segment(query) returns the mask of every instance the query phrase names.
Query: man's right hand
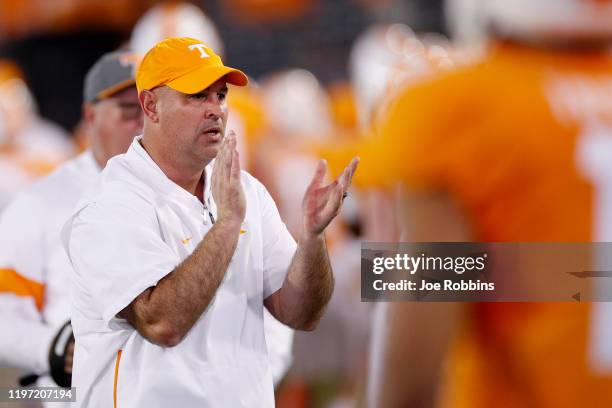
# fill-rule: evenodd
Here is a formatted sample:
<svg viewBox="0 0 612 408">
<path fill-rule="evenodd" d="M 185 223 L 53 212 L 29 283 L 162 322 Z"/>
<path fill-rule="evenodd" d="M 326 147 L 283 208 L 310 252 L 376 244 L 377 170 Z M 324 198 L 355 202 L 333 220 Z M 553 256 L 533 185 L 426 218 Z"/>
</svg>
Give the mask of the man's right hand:
<svg viewBox="0 0 612 408">
<path fill-rule="evenodd" d="M 244 220 L 246 209 L 246 200 L 241 181 L 241 172 L 239 160 L 239 155 L 236 149 L 236 137 L 234 131 L 229 131 L 222 141 L 221 147 L 217 155 L 212 174 L 211 185 L 212 193 L 218 208 L 218 221 L 239 227 Z"/>
</svg>

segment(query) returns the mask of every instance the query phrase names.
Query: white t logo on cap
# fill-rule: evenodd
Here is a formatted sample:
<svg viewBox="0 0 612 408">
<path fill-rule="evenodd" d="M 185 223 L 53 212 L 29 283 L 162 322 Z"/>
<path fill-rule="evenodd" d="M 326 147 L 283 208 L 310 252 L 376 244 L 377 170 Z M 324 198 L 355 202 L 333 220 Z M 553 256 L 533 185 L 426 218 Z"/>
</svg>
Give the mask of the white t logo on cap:
<svg viewBox="0 0 612 408">
<path fill-rule="evenodd" d="M 187 47 L 191 50 L 197 49 L 201 52 L 200 53 L 201 58 L 209 58 L 210 56 L 206 53 L 205 48 L 206 47 L 205 45 L 200 43 L 201 44 L 194 44 Z"/>
</svg>

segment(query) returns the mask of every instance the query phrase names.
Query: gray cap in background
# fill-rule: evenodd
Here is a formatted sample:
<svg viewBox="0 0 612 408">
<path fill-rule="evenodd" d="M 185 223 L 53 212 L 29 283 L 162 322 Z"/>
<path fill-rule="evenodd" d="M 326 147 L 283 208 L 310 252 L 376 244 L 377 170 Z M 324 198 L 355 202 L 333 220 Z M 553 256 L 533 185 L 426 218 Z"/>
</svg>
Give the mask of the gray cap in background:
<svg viewBox="0 0 612 408">
<path fill-rule="evenodd" d="M 134 67 L 136 60 L 134 53 L 123 51 L 115 51 L 102 55 L 90 69 L 85 78 L 83 96 L 84 102 L 91 102 L 103 99 L 112 95 L 130 86 L 135 85 L 134 72 Z"/>
</svg>

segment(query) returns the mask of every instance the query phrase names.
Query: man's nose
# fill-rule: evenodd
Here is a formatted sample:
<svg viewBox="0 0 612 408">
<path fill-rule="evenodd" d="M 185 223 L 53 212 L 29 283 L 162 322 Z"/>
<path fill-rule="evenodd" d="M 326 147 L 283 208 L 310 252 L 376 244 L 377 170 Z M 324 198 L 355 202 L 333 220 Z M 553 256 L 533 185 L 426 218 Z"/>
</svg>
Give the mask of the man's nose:
<svg viewBox="0 0 612 408">
<path fill-rule="evenodd" d="M 215 120 L 221 117 L 222 115 L 222 107 L 220 101 L 213 101 L 208 104 L 207 103 L 206 109 L 205 116 L 207 119 L 211 119 Z"/>
</svg>

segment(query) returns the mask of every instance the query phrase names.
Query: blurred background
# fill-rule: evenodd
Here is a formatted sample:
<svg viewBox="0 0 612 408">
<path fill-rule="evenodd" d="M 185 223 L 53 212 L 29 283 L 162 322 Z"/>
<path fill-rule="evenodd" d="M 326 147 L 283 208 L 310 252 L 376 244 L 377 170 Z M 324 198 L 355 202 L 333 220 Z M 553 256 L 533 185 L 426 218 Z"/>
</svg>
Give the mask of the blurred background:
<svg viewBox="0 0 612 408">
<path fill-rule="evenodd" d="M 183 2 L 146 0 L 0 0 L 0 210 L 27 186 L 88 146 L 81 120 L 82 89 L 85 73 L 101 54 L 123 47 L 141 55 L 164 36 L 192 36 L 202 40 L 222 55 L 225 63 L 245 71 L 252 79 L 249 88 L 230 90 L 230 125 L 239 135 L 242 165 L 262 181 L 271 192 L 292 234 L 299 235 L 301 199 L 319 157 L 327 157 L 334 177 L 354 153 L 363 157 L 358 176 L 340 217 L 326 234 L 337 285 L 325 317 L 315 332 L 295 334 L 292 366 L 276 390 L 277 407 L 450 406 L 491 406 L 497 398 L 481 400 L 473 382 L 460 397 L 451 397 L 437 389 L 454 390 L 452 381 L 433 374 L 435 402 L 412 399 L 368 403 L 367 389 L 382 377 L 376 369 L 381 351 L 370 336 L 384 332 L 391 319 L 372 304 L 360 302 L 360 242 L 392 242 L 404 238 L 443 240 L 445 236 L 406 234 L 405 186 L 428 184 L 434 177 L 423 169 L 437 164 L 436 177 L 447 182 L 430 186 L 449 193 L 474 228 L 466 240 L 495 241 L 551 240 L 586 241 L 598 239 L 593 231 L 595 214 L 574 221 L 589 225 L 575 234 L 552 227 L 593 205 L 589 189 L 584 200 L 527 234 L 527 226 L 543 218 L 516 201 L 496 207 L 505 197 L 493 194 L 503 186 L 509 195 L 521 197 L 525 183 L 534 183 L 522 199 L 535 200 L 531 192 L 572 178 L 554 171 L 571 160 L 580 133 L 573 114 L 579 109 L 567 102 L 588 87 L 560 86 L 549 91 L 539 73 L 559 69 L 559 77 L 582 78 L 595 75 L 598 90 L 588 101 L 585 117 L 612 118 L 611 92 L 610 67 L 606 56 L 612 21 L 608 1 L 545 0 L 541 10 L 522 0 L 510 0 L 486 14 L 483 0 L 213 0 Z M 463 368 L 452 375 L 477 378 L 495 389 L 503 407 L 607 406 L 597 397 L 573 406 L 591 387 L 560 382 L 546 383 L 547 389 L 562 385 L 577 393 L 563 403 L 539 394 L 536 376 L 520 374 L 530 364 L 501 368 L 513 371 L 513 387 L 502 386 L 504 378 L 485 379 L 497 369 L 489 367 L 476 374 L 477 368 L 432 346 L 429 350 L 442 356 L 436 367 L 454 364 Z M 530 309 L 481 309 L 469 311 L 486 322 L 485 328 L 464 326 L 480 335 L 474 345 L 496 340 L 479 358 L 529 362 L 546 341 L 521 355 L 516 344 L 529 348 L 540 338 L 563 343 L 565 332 L 550 322 L 553 316 L 570 312 L 552 308 L 529 325 L 551 324 L 548 332 L 531 331 L 519 341 L 495 325 L 522 324 L 493 317 L 529 313 Z M 431 132 L 437 117 L 445 127 L 443 133 L 454 135 L 439 157 L 421 145 Z M 542 102 L 542 117 L 532 116 L 529 103 L 555 91 L 564 103 Z M 0 386 L 15 386 L 20 369 L 0 368 Z M 581 343 L 550 358 L 580 359 L 587 347 Z M 492 41 L 530 51 L 503 51 L 510 55 L 494 59 Z M 538 158 L 566 149 L 568 154 L 546 168 Z M 454 181 L 462 177 L 480 180 L 465 195 Z M 545 133 L 542 151 L 518 140 L 536 140 Z M 552 194 L 531 207 L 543 208 L 561 198 Z M 574 375 L 594 376 L 580 362 Z M 550 32 L 539 28 L 548 15 L 554 23 Z M 495 160 L 516 147 L 512 161 Z M 565 125 L 543 126 L 536 132 L 526 132 L 535 125 L 549 123 Z M 465 152 L 470 154 L 453 160 L 451 152 Z M 465 348 L 460 356 L 474 356 L 473 348 Z M 498 169 L 499 180 L 483 176 Z M 583 3 L 605 11 L 583 10 Z M 570 141 L 557 146 L 556 135 Z M 612 162 L 612 156 L 604 154 L 598 160 Z M 601 380 L 594 394 L 605 391 Z M 582 25 L 582 17 L 582 13 L 593 19 Z M 409 163 L 427 162 L 414 170 Z M 562 54 L 551 58 L 548 48 Z M 609 134 L 606 124 L 602 145 Z M 399 323 L 409 327 L 409 317 Z M 395 101 L 407 101 L 401 109 Z M 487 145 L 486 153 L 475 151 Z"/>
<path fill-rule="evenodd" d="M 384 1 L 354 0 L 321 1 L 317 0 L 286 0 L 271 1 L 230 0 L 226 1 L 194 1 L 188 2 L 201 8 L 215 26 L 222 40 L 226 62 L 238 66 L 257 79 L 280 69 L 299 67 L 310 71 L 326 85 L 348 78 L 348 58 L 353 41 L 366 27 L 376 22 L 404 22 L 420 32 L 443 32 L 441 0 Z M 135 24 L 149 8 L 163 1 L 149 0 L 116 1 L 66 0 L 51 3 L 41 1 L 3 1 L 0 5 L 0 56 L 12 60 L 22 69 L 37 103 L 40 114 L 72 132 L 80 117 L 80 96 L 84 74 L 101 53 L 115 49 L 129 40 Z M 164 16 L 160 17 L 154 25 L 163 32 Z M 182 15 L 175 24 L 197 24 L 184 21 Z"/>
</svg>

